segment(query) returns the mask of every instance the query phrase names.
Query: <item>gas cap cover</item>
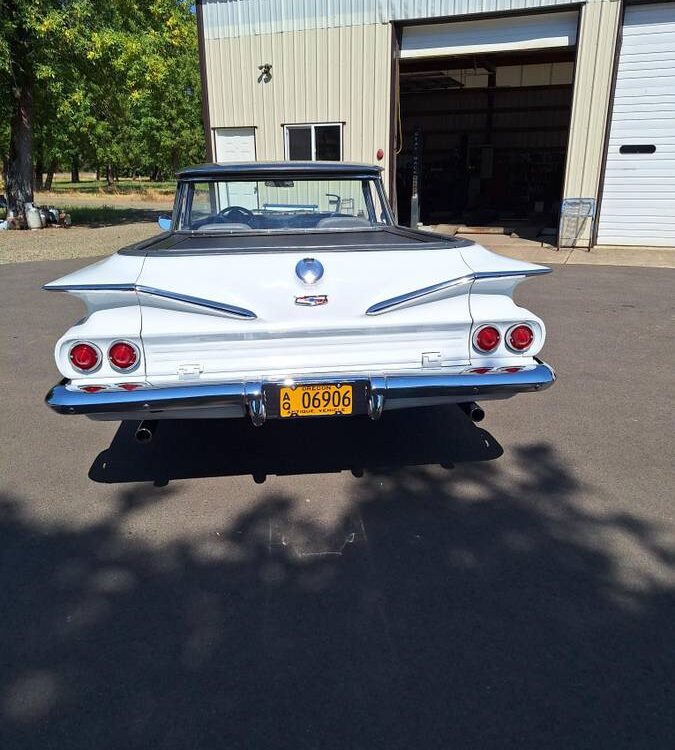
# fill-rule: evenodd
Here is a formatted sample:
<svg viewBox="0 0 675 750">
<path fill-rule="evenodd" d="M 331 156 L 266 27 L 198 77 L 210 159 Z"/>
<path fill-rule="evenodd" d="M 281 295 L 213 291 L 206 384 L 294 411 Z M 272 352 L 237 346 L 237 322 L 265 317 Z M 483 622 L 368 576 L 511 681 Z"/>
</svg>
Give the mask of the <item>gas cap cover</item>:
<svg viewBox="0 0 675 750">
<path fill-rule="evenodd" d="M 296 275 L 306 284 L 313 284 L 320 280 L 324 273 L 324 269 L 321 263 L 317 260 L 313 258 L 304 258 L 298 262 L 295 268 Z"/>
</svg>

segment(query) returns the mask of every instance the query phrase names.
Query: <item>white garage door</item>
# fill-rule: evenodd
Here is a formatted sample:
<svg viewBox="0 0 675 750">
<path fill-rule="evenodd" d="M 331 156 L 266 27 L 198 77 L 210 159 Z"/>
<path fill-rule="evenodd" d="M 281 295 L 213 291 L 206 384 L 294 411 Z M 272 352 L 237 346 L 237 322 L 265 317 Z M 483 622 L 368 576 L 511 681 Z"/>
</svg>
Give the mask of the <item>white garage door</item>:
<svg viewBox="0 0 675 750">
<path fill-rule="evenodd" d="M 518 16 L 444 23 L 405 26 L 402 33 L 400 56 L 405 59 L 464 54 L 471 54 L 574 46 L 576 42 L 578 15 L 577 10 L 557 13 L 542 13 L 525 16 Z"/>
<path fill-rule="evenodd" d="M 630 7 L 626 10 L 611 122 L 606 168 L 597 237 L 598 244 L 656 246 L 675 246 L 675 4 L 670 2 Z"/>
<path fill-rule="evenodd" d="M 232 128 L 215 128 L 215 153 L 217 162 L 248 162 L 256 160 L 255 143 L 255 129 L 251 127 Z M 252 210 L 258 208 L 258 203 L 256 183 L 252 182 L 238 182 L 220 185 L 220 200 L 222 207 L 237 205 Z"/>
</svg>

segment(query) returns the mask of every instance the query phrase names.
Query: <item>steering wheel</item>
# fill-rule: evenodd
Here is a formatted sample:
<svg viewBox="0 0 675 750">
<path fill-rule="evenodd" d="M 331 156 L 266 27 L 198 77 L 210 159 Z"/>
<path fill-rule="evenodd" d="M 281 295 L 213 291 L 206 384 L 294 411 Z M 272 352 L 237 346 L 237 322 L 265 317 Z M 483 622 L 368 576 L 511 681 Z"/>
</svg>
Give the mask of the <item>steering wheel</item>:
<svg viewBox="0 0 675 750">
<path fill-rule="evenodd" d="M 235 223 L 244 223 L 248 224 L 255 218 L 253 212 L 246 208 L 241 206 L 233 205 L 223 209 L 217 214 L 222 218 Z"/>
</svg>

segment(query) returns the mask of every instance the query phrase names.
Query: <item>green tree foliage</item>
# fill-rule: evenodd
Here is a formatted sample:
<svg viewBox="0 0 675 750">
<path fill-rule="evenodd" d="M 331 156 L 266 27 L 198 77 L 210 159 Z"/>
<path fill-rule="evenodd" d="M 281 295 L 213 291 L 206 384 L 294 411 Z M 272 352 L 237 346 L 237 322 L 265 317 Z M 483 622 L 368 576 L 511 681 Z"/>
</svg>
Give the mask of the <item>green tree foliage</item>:
<svg viewBox="0 0 675 750">
<path fill-rule="evenodd" d="M 27 94 L 32 103 L 30 127 L 33 143 L 33 160 L 42 169 L 70 167 L 72 160 L 113 169 L 116 173 L 171 174 L 178 166 L 204 158 L 196 23 L 190 0 L 2 0 L 0 19 L 0 155 L 11 161 L 17 107 Z"/>
</svg>

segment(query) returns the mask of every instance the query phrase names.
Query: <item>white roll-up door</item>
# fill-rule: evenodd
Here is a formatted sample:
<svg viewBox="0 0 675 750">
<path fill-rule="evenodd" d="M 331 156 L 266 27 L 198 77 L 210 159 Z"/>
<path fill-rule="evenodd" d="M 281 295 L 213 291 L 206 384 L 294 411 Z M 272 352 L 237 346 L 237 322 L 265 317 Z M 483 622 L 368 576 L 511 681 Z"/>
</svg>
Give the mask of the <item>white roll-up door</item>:
<svg viewBox="0 0 675 750">
<path fill-rule="evenodd" d="M 439 56 L 471 54 L 520 50 L 531 50 L 573 46 L 576 42 L 578 15 L 577 10 L 554 13 L 541 13 L 529 15 L 408 26 L 403 28 L 400 54 L 403 59 L 425 58 Z"/>
<path fill-rule="evenodd" d="M 597 237 L 597 244 L 653 246 L 675 246 L 675 2 L 632 6 L 626 9 L 611 119 L 608 150 Z"/>
</svg>

